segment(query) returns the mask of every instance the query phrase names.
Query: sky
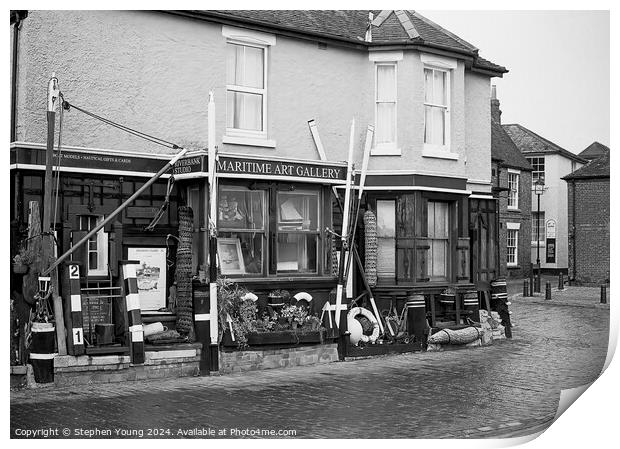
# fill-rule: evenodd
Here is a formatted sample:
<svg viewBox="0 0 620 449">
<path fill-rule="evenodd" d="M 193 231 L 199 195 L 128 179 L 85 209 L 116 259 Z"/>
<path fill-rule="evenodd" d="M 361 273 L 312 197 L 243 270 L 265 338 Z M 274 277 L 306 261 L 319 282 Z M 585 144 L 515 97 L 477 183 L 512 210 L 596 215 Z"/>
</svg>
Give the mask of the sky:
<svg viewBox="0 0 620 449">
<path fill-rule="evenodd" d="M 477 47 L 482 57 L 507 68 L 509 72 L 502 78 L 493 78 L 492 83 L 497 85 L 497 94 L 502 112 L 502 124 L 518 123 L 572 152 L 579 153 L 594 141 L 610 146 L 610 40 L 609 11 L 430 11 L 419 9 L 421 14 Z"/>
</svg>

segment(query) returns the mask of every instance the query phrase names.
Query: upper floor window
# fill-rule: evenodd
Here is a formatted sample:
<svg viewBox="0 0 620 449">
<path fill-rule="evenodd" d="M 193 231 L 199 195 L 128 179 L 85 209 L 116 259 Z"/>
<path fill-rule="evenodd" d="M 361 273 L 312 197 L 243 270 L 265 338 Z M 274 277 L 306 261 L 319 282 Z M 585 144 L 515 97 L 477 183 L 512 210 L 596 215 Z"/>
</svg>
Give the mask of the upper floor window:
<svg viewBox="0 0 620 449">
<path fill-rule="evenodd" d="M 423 73 L 424 97 L 424 123 L 423 136 L 424 144 L 423 157 L 433 157 L 457 160 L 459 154 L 451 152 L 451 122 L 450 118 L 451 108 L 451 82 L 452 74 L 457 68 L 456 60 L 440 56 L 422 53 L 420 58 L 424 66 Z"/>
<path fill-rule="evenodd" d="M 509 187 L 508 196 L 508 203 L 507 205 L 509 209 L 518 209 L 519 191 L 519 184 L 520 174 L 518 171 L 508 170 L 508 189 Z"/>
<path fill-rule="evenodd" d="M 532 157 L 528 159 L 533 169 L 532 174 L 532 184 L 541 178 L 544 183 L 545 177 L 545 157 Z"/>
<path fill-rule="evenodd" d="M 270 48 L 276 44 L 276 35 L 251 30 L 232 27 L 224 25 L 222 29 L 222 34 L 226 39 L 226 133 L 222 143 L 266 146 L 275 147 L 275 142 L 267 140 L 268 120 L 267 108 L 268 100 L 268 64 Z"/>
<path fill-rule="evenodd" d="M 375 145 L 377 148 L 396 147 L 396 108 L 397 104 L 396 83 L 396 63 L 382 63 L 376 65 L 376 87 L 375 108 L 376 126 Z"/>
<path fill-rule="evenodd" d="M 424 134 L 424 143 L 439 146 L 446 146 L 448 138 L 449 120 L 448 116 L 449 106 L 448 91 L 449 75 L 449 71 L 433 68 L 424 68 L 424 84 L 425 88 L 424 105 L 424 117 L 425 121 Z"/>
<path fill-rule="evenodd" d="M 227 47 L 227 132 L 237 130 L 255 133 L 263 133 L 265 129 L 266 101 L 266 66 L 265 62 L 266 48 L 228 42 Z"/>
<path fill-rule="evenodd" d="M 541 241 L 544 246 L 545 234 L 545 212 L 543 211 L 539 212 L 533 211 L 532 214 L 531 226 L 532 232 L 531 240 L 532 244 L 537 244 L 537 241 Z"/>
</svg>

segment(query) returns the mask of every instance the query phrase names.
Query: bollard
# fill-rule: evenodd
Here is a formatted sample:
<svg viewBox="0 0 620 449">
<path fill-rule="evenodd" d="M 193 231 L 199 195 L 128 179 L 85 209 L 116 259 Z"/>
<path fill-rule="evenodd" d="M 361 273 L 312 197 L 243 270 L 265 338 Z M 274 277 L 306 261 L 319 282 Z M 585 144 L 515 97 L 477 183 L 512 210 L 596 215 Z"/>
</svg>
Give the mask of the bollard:
<svg viewBox="0 0 620 449">
<path fill-rule="evenodd" d="M 527 279 L 524 279 L 523 284 L 523 297 L 527 297 L 529 292 L 529 283 Z"/>
<path fill-rule="evenodd" d="M 600 302 L 602 304 L 606 304 L 607 302 L 606 286 L 605 285 L 601 285 Z"/>
<path fill-rule="evenodd" d="M 564 283 L 563 274 L 561 271 L 559 274 L 558 284 L 558 288 L 559 290 L 563 290 L 564 288 Z"/>
<path fill-rule="evenodd" d="M 551 300 L 551 282 L 549 281 L 547 281 L 546 284 L 545 299 L 547 300 Z"/>
<path fill-rule="evenodd" d="M 534 296 L 534 277 L 533 272 L 534 270 L 532 265 L 530 273 L 529 284 L 529 289 L 530 293 L 529 296 Z"/>
<path fill-rule="evenodd" d="M 541 293 L 541 278 L 539 273 L 537 273 L 535 277 L 535 292 L 537 293 Z"/>
</svg>

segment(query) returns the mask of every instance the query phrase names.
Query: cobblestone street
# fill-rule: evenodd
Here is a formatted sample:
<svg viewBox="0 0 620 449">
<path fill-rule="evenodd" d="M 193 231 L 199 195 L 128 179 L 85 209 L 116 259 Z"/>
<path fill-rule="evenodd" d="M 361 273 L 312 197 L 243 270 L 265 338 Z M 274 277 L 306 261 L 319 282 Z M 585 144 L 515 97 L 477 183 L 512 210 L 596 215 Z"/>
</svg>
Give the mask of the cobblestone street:
<svg viewBox="0 0 620 449">
<path fill-rule="evenodd" d="M 145 382 L 17 391 L 11 393 L 11 437 L 25 430 L 50 429 L 71 429 L 70 436 L 77 437 L 75 429 L 109 431 L 112 438 L 127 436 L 114 431 L 143 430 L 143 436 L 183 437 L 179 430 L 205 429 L 226 430 L 226 436 L 248 436 L 231 433 L 231 429 L 295 430 L 297 438 L 479 438 L 529 434 L 527 430 L 550 421 L 555 416 L 561 389 L 576 387 L 596 379 L 604 363 L 608 339 L 609 309 L 605 307 L 590 307 L 558 306 L 560 299 L 556 297 L 553 304 L 525 298 L 513 298 L 514 339 L 487 347 L 436 353 L 416 353 L 308 367 L 264 371 L 241 375 Z M 148 434 L 148 429 L 158 429 L 153 436 Z"/>
</svg>

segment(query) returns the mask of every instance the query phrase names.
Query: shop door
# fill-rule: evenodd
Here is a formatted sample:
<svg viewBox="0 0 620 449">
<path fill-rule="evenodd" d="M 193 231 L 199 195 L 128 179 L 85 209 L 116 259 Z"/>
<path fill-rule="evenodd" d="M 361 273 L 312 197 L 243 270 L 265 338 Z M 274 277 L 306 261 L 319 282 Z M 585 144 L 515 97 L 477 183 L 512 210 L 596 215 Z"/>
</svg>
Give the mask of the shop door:
<svg viewBox="0 0 620 449">
<path fill-rule="evenodd" d="M 472 199 L 470 202 L 470 230 L 471 252 L 471 276 L 472 282 L 476 285 L 478 290 L 485 290 L 489 288 L 490 281 L 496 278 L 498 274 L 498 260 L 497 253 L 498 245 L 496 205 L 496 200 L 484 200 Z"/>
</svg>

